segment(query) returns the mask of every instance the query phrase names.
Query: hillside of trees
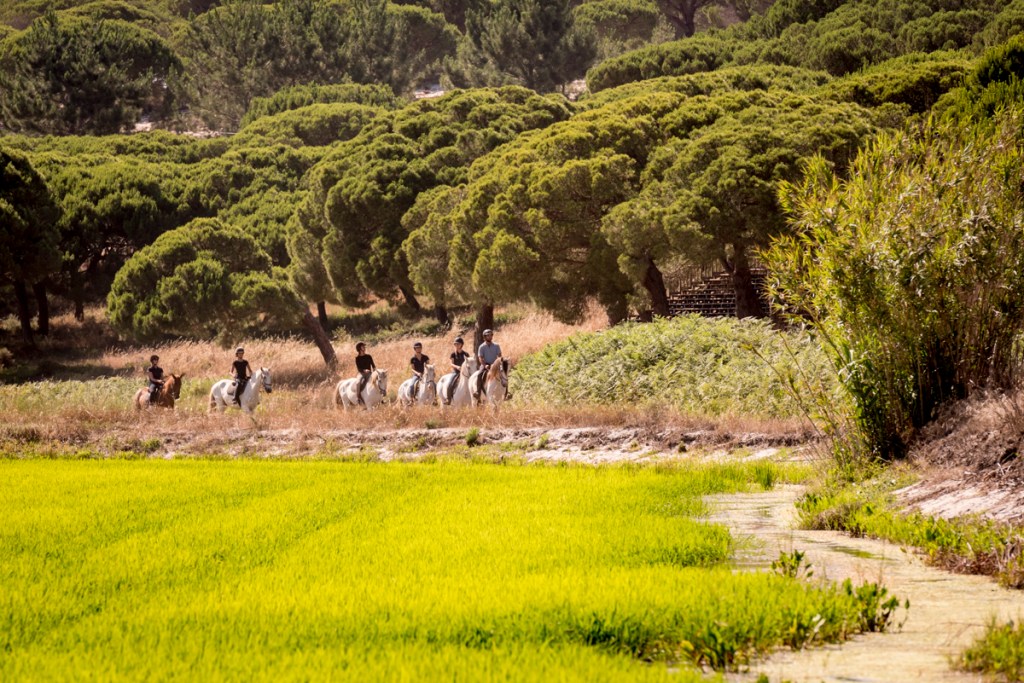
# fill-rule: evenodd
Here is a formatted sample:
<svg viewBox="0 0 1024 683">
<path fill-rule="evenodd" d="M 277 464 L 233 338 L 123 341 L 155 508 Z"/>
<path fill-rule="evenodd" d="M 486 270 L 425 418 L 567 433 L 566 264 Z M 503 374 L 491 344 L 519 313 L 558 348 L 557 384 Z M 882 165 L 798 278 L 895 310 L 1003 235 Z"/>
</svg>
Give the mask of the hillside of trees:
<svg viewBox="0 0 1024 683">
<path fill-rule="evenodd" d="M 930 117 L 977 121 L 1020 99 L 1024 49 L 1013 37 L 1024 27 L 1024 1 L 814 0 L 595 0 L 433 0 L 402 4 L 376 0 L 284 0 L 277 2 L 186 0 L 15 0 L 0 9 L 0 311 L 17 314 L 26 348 L 48 329 L 49 296 L 58 295 L 80 313 L 88 302 L 106 302 L 111 322 L 127 336 L 144 341 L 174 335 L 227 339 L 243 333 L 305 329 L 334 363 L 324 305 L 331 302 L 355 308 L 383 299 L 410 310 L 430 309 L 443 324 L 453 306 L 473 307 L 480 327 L 490 326 L 494 306 L 528 299 L 570 322 L 595 298 L 613 321 L 667 314 L 667 274 L 714 263 L 732 273 L 740 316 L 765 314 L 751 286 L 750 266 L 755 254 L 794 230 L 778 197 L 779 185 L 798 182 L 812 158 L 842 179 L 858 153 L 881 133 L 919 126 Z M 587 91 L 576 101 L 566 98 L 567 84 L 586 75 Z M 441 84 L 443 95 L 417 100 L 411 94 L 427 84 Z"/>
</svg>

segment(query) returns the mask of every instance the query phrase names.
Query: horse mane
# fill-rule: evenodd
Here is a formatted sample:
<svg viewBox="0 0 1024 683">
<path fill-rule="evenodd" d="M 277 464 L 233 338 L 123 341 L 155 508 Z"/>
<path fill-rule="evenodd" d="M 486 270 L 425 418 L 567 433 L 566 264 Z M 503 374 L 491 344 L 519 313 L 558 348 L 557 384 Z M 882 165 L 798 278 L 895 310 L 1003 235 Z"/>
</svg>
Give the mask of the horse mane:
<svg viewBox="0 0 1024 683">
<path fill-rule="evenodd" d="M 503 359 L 500 355 L 491 366 L 488 370 L 487 375 L 488 379 L 496 379 L 500 378 L 503 365 Z"/>
</svg>

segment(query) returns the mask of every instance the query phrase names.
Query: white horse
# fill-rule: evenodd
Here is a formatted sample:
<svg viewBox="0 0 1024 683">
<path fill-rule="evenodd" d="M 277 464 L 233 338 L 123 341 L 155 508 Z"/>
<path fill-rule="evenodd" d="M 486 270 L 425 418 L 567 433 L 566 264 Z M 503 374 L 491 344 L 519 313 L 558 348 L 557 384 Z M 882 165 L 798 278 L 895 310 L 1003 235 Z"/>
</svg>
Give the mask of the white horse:
<svg viewBox="0 0 1024 683">
<path fill-rule="evenodd" d="M 413 405 L 432 405 L 437 395 L 437 386 L 435 380 L 435 367 L 431 365 L 425 365 L 423 375 L 419 382 L 414 382 L 414 378 L 408 379 L 401 384 L 398 391 L 399 400 L 404 408 Z"/>
<path fill-rule="evenodd" d="M 507 396 L 507 375 L 504 368 L 504 360 L 499 356 L 488 370 L 479 370 L 470 377 L 470 387 L 474 390 L 473 397 L 473 405 L 477 406 L 486 403 L 497 409 Z M 481 380 L 481 374 L 484 374 L 483 380 L 483 389 L 478 395 L 475 390 Z"/>
<path fill-rule="evenodd" d="M 387 370 L 374 370 L 362 391 L 363 406 L 368 410 L 374 408 L 383 401 L 387 393 Z M 337 386 L 334 395 L 335 404 L 347 410 L 351 407 L 356 407 L 360 405 L 357 393 L 360 377 L 340 381 Z"/>
<path fill-rule="evenodd" d="M 459 373 L 452 372 L 445 375 L 438 381 L 437 390 L 442 408 L 447 407 L 458 408 L 472 405 L 471 377 L 479 368 L 478 358 L 470 357 L 463 362 Z M 450 385 L 458 378 L 458 383 L 455 387 L 450 404 L 447 399 Z"/>
<path fill-rule="evenodd" d="M 251 377 L 242 393 L 240 404 L 241 409 L 245 412 L 252 413 L 260 402 L 259 392 L 264 389 L 268 394 L 272 392 L 270 372 L 268 368 L 259 368 Z M 235 403 L 235 392 L 237 385 L 237 380 L 225 379 L 215 383 L 211 389 L 210 394 L 209 407 L 211 411 L 216 409 L 222 412 L 228 407 Z"/>
</svg>

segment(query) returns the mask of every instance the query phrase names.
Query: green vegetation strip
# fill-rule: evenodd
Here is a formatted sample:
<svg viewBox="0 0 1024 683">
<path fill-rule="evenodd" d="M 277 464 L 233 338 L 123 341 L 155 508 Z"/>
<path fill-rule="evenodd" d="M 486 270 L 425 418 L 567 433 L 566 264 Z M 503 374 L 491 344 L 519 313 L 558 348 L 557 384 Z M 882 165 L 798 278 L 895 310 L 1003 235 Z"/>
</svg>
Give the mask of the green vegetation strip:
<svg viewBox="0 0 1024 683">
<path fill-rule="evenodd" d="M 859 486 L 809 494 L 799 502 L 802 524 L 808 528 L 845 531 L 856 536 L 869 536 L 915 547 L 922 551 L 931 564 L 960 573 L 994 576 L 1004 587 L 1024 588 L 1024 557 L 1021 552 L 1024 533 L 1022 527 L 973 516 L 946 519 L 901 511 L 885 490 L 889 485 L 867 482 Z"/>
<path fill-rule="evenodd" d="M 959 663 L 960 668 L 965 670 L 1000 675 L 1004 681 L 1024 681 L 1024 631 L 1019 623 L 1011 623 L 1005 624 L 990 623 L 984 636 L 964 652 Z"/>
<path fill-rule="evenodd" d="M 4 461 L 0 464 L 0 679 L 243 679 L 421 679 L 702 680 L 688 665 L 676 672 L 661 662 L 702 662 L 723 668 L 775 646 L 834 641 L 865 627 L 864 601 L 852 591 L 770 573 L 735 573 L 724 565 L 732 547 L 727 530 L 692 519 L 705 511 L 699 495 L 748 489 L 767 478 L 764 464 L 675 468 L 522 467 L 445 461 L 429 464 L 225 461 Z"/>
<path fill-rule="evenodd" d="M 816 392 L 833 396 L 837 390 L 822 350 L 805 334 L 776 331 L 769 322 L 726 318 L 708 319 L 693 315 L 641 324 L 620 325 L 606 331 L 576 335 L 563 342 L 547 346 L 542 352 L 523 358 L 510 378 L 516 398 L 527 403 L 574 404 L 579 403 L 660 405 L 695 414 L 714 415 L 735 414 L 784 417 L 802 414 L 793 387 L 812 384 Z"/>
</svg>

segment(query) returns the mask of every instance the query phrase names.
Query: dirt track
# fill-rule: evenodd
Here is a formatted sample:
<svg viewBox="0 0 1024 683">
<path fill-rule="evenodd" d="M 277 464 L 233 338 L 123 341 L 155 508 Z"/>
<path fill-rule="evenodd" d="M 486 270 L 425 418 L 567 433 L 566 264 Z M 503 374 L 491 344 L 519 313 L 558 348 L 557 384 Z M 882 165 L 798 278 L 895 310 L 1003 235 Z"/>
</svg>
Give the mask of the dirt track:
<svg viewBox="0 0 1024 683">
<path fill-rule="evenodd" d="M 923 565 L 920 559 L 894 545 L 878 540 L 852 538 L 837 532 L 794 530 L 796 511 L 793 504 L 800 492 L 800 487 L 787 487 L 766 493 L 711 497 L 710 501 L 716 509 L 710 520 L 728 525 L 740 543 L 736 563 L 747 568 L 764 568 L 783 551 L 801 550 L 813 566 L 814 579 L 866 581 L 879 581 L 901 599 L 910 598 L 910 612 L 900 611 L 899 619 L 907 618 L 901 631 L 860 636 L 844 644 L 797 652 L 781 651 L 751 667 L 751 672 L 729 676 L 730 681 L 753 681 L 762 672 L 775 682 L 783 680 L 808 683 L 850 681 L 899 683 L 907 681 L 968 682 L 987 680 L 977 675 L 953 671 L 949 662 L 982 633 L 984 626 L 993 615 L 1004 621 L 1024 617 L 1024 592 L 1000 588 L 991 578 L 956 575 Z"/>
</svg>

